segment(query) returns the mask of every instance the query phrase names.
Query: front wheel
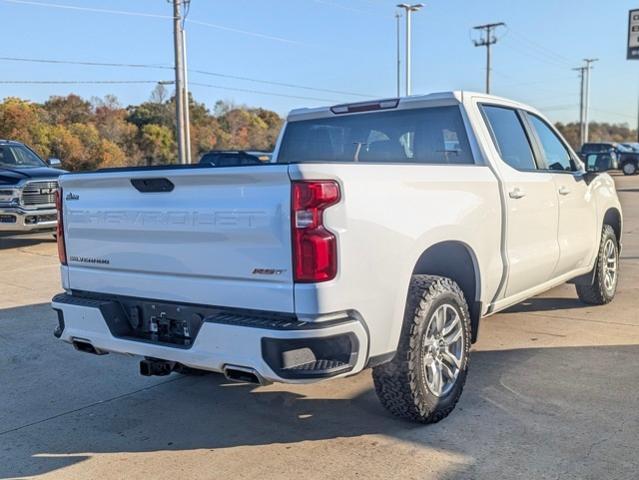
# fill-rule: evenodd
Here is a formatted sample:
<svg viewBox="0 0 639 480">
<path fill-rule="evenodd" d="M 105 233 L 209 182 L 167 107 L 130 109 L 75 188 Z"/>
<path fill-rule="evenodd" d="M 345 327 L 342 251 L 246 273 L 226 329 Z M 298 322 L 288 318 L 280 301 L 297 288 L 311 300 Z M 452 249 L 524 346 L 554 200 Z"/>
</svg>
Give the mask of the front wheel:
<svg viewBox="0 0 639 480">
<path fill-rule="evenodd" d="M 624 174 L 625 175 L 635 175 L 637 172 L 637 165 L 633 162 L 627 162 L 622 166 L 622 170 Z"/>
<path fill-rule="evenodd" d="M 397 352 L 392 361 L 373 368 L 373 376 L 376 392 L 383 406 L 396 416 L 423 423 L 434 423 L 446 417 L 454 408 L 461 395 L 467 374 L 470 345 L 470 318 L 466 301 L 460 287 L 450 279 L 437 276 L 415 275 L 411 281 L 404 322 Z"/>
<path fill-rule="evenodd" d="M 615 295 L 618 283 L 619 265 L 619 252 L 617 239 L 613 228 L 609 225 L 604 225 L 602 232 L 601 242 L 595 266 L 594 279 L 592 285 L 576 285 L 577 293 L 581 301 L 588 304 L 595 305 L 603 305 L 611 302 Z"/>
</svg>

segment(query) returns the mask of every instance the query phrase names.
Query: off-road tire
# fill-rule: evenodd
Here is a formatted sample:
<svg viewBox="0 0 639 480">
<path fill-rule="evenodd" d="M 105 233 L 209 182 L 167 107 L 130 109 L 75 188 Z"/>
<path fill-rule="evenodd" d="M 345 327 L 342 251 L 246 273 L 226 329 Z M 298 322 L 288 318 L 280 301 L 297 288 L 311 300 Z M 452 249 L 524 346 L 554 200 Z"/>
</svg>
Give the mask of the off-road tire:
<svg viewBox="0 0 639 480">
<path fill-rule="evenodd" d="M 600 245 L 595 266 L 595 270 L 594 281 L 592 285 L 576 285 L 576 289 L 579 299 L 583 302 L 592 305 L 603 305 L 611 302 L 615 295 L 618 282 L 619 256 L 617 239 L 614 229 L 609 225 L 603 225 Z M 611 291 L 605 287 L 604 278 L 604 265 L 606 261 L 604 250 L 607 240 L 612 239 L 615 249 L 617 257 L 617 274 L 614 289 Z"/>
<path fill-rule="evenodd" d="M 463 293 L 455 282 L 445 277 L 425 275 L 414 275 L 410 284 L 404 321 L 397 351 L 395 357 L 389 362 L 373 368 L 373 378 L 377 395 L 383 406 L 396 416 L 422 423 L 436 423 L 451 413 L 460 398 L 467 375 L 471 338 L 469 310 Z M 428 389 L 424 376 L 424 357 L 421 353 L 422 338 L 433 313 L 445 302 L 454 307 L 461 320 L 464 345 L 460 370 L 453 387 L 445 396 L 437 397 Z"/>
<path fill-rule="evenodd" d="M 604 225 L 601 234 L 601 241 L 599 245 L 599 251 L 597 254 L 597 261 L 595 264 L 595 271 L 594 282 L 590 285 L 575 285 L 580 300 L 590 305 L 604 305 L 611 302 L 615 295 L 619 281 L 619 245 L 617 242 L 617 236 L 613 228 L 609 225 Z M 617 256 L 617 275 L 613 291 L 607 290 L 604 282 L 604 265 L 606 261 L 604 250 L 606 243 L 610 238 L 613 242 Z"/>
</svg>

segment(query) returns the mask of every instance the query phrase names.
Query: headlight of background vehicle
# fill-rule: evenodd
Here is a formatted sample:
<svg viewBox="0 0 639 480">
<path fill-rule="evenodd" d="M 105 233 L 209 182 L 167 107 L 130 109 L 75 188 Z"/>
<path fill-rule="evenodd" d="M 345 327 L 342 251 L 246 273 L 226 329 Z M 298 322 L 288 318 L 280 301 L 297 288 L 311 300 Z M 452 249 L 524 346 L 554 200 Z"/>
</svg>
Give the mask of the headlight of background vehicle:
<svg viewBox="0 0 639 480">
<path fill-rule="evenodd" d="M 13 189 L 0 188 L 0 205 L 7 206 L 19 206 L 19 190 Z"/>
</svg>

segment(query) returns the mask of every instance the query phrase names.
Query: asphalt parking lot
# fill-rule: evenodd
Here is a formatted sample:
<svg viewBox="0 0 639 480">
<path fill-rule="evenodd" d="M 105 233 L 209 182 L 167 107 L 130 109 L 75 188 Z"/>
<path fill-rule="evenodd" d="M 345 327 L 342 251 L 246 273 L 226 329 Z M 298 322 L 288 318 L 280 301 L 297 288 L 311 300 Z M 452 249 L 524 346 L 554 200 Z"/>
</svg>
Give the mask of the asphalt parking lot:
<svg viewBox="0 0 639 480">
<path fill-rule="evenodd" d="M 637 478 L 639 435 L 639 177 L 615 177 L 625 214 L 621 278 L 617 298 L 609 307 L 590 307 L 578 302 L 573 286 L 563 286 L 505 312 L 483 320 L 479 343 L 474 346 L 468 383 L 458 407 L 449 418 L 433 426 L 420 426 L 397 420 L 385 412 L 376 399 L 369 370 L 347 379 L 309 386 L 272 385 L 258 388 L 228 383 L 219 375 L 144 378 L 137 374 L 138 359 L 113 355 L 99 357 L 79 353 L 52 337 L 56 317 L 47 302 L 59 289 L 57 251 L 51 235 L 0 237 L 0 478 L 29 477 L 65 479 L 88 478 L 316 479 L 387 478 L 509 478 L 622 479 Z"/>
</svg>

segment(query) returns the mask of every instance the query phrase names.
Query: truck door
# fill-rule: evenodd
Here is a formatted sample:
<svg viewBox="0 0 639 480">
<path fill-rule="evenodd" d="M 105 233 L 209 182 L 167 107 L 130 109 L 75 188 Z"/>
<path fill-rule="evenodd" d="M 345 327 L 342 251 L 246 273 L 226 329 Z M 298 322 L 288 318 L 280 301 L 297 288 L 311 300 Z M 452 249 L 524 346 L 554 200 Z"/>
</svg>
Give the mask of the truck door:
<svg viewBox="0 0 639 480">
<path fill-rule="evenodd" d="M 532 114 L 527 114 L 529 124 L 532 128 L 542 154 L 545 168 L 553 177 L 559 205 L 558 241 L 560 252 L 560 257 L 553 276 L 558 276 L 588 266 L 594 256 L 599 244 L 599 231 L 596 213 L 595 200 L 573 155 L 555 131 L 541 118 Z"/>
<path fill-rule="evenodd" d="M 500 159 L 498 167 L 501 175 L 506 198 L 505 221 L 505 246 L 509 269 L 505 295 L 509 297 L 535 287 L 549 280 L 552 276 L 559 258 L 559 248 L 557 240 L 559 210 L 556 189 L 553 174 L 540 169 L 537 157 L 534 152 L 531 140 L 525 128 L 523 113 L 513 108 L 483 104 L 481 109 Z"/>
</svg>

